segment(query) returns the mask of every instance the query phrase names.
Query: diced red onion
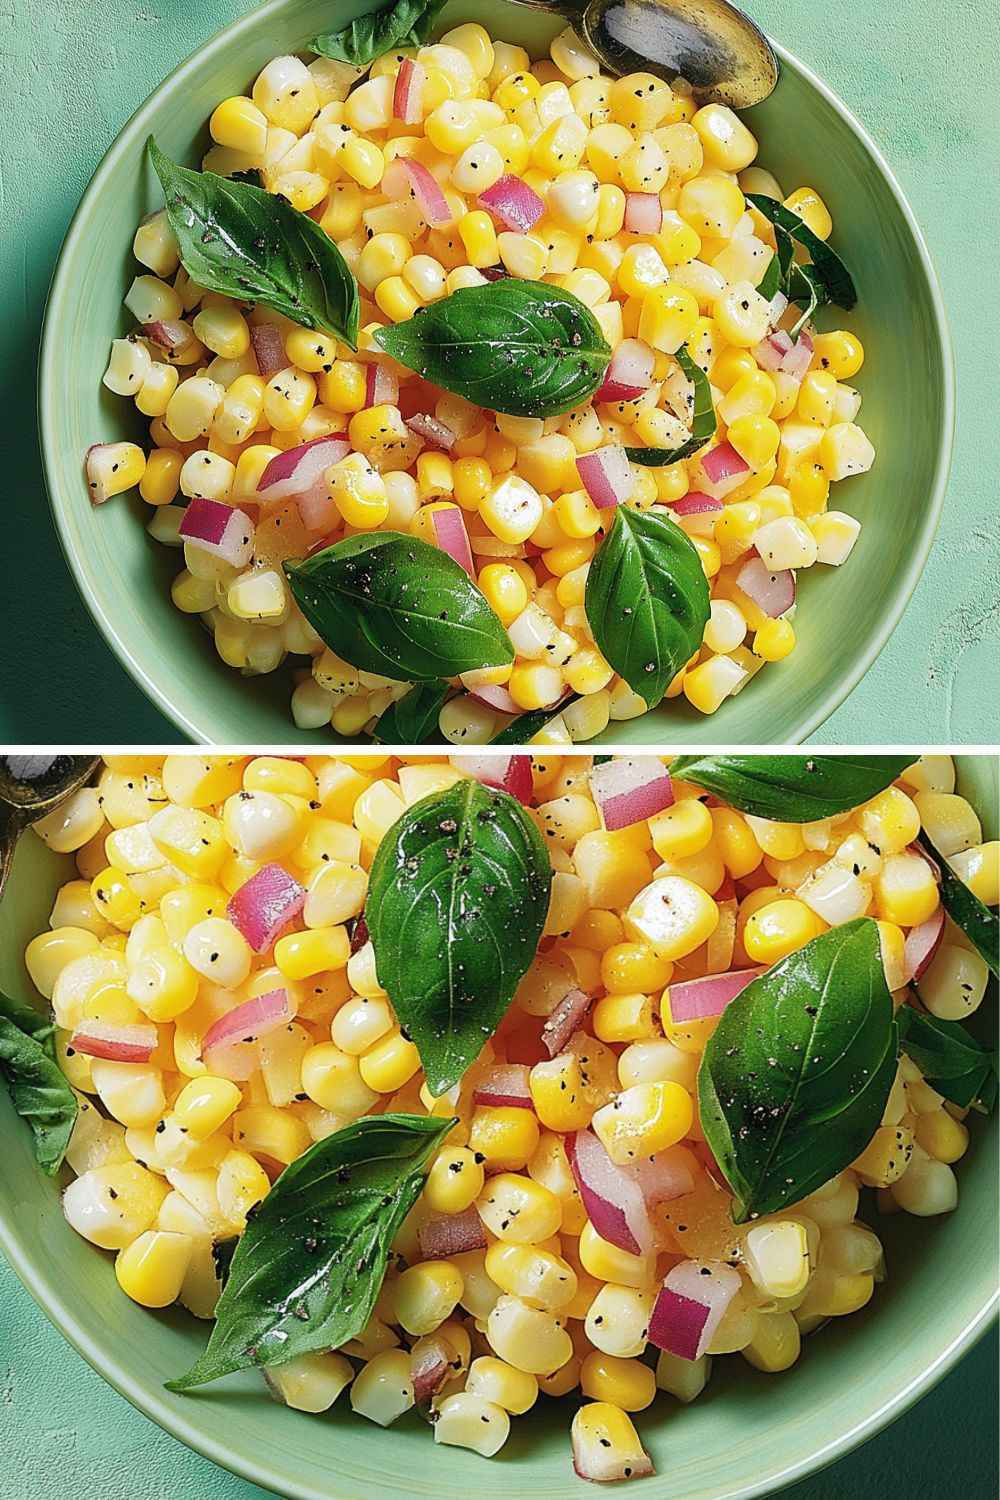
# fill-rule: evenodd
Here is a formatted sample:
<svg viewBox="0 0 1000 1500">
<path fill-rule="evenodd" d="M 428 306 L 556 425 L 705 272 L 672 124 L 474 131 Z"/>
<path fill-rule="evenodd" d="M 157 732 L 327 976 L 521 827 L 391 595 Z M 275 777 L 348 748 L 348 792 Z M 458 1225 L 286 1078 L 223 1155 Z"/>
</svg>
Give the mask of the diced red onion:
<svg viewBox="0 0 1000 1500">
<path fill-rule="evenodd" d="M 480 268 L 480 274 L 486 280 L 491 282 L 506 278 L 510 275 L 509 271 L 503 265 L 497 265 L 488 267 Z"/>
<path fill-rule="evenodd" d="M 278 864 L 270 863 L 263 866 L 232 895 L 227 907 L 227 917 L 241 933 L 255 953 L 260 953 L 269 948 L 283 928 L 301 911 L 306 899 L 306 889 Z"/>
<path fill-rule="evenodd" d="M 614 831 L 634 825 L 669 807 L 674 800 L 671 778 L 661 761 L 652 756 L 618 757 L 594 767 L 590 774 L 591 792 L 602 814 L 606 831 Z"/>
<path fill-rule="evenodd" d="M 662 226 L 662 205 L 658 194 L 629 191 L 625 194 L 626 202 L 623 226 L 626 232 L 644 235 L 653 235 L 659 232 Z"/>
<path fill-rule="evenodd" d="M 772 373 L 780 369 L 785 356 L 794 346 L 790 336 L 785 330 L 775 330 L 751 350 L 758 365 L 764 370 Z"/>
<path fill-rule="evenodd" d="M 719 1016 L 730 1002 L 754 979 L 765 971 L 760 966 L 669 984 L 669 1009 L 672 1022 L 685 1023 Z"/>
<path fill-rule="evenodd" d="M 775 329 L 789 305 L 789 300 L 783 292 L 777 291 L 771 301 L 769 307 L 769 322 L 771 329 Z"/>
<path fill-rule="evenodd" d="M 250 1076 L 242 1073 L 243 1064 L 250 1062 L 251 1073 L 257 1060 L 235 1050 L 244 1044 L 248 1046 L 291 1020 L 294 1013 L 287 991 L 281 987 L 255 997 L 235 1007 L 210 1027 L 202 1042 L 202 1058 L 214 1068 L 234 1064 L 237 1075 Z M 224 1076 L 234 1076 L 233 1072 L 227 1072 Z"/>
<path fill-rule="evenodd" d="M 533 1103 L 528 1081 L 530 1069 L 524 1064 L 509 1063 L 494 1066 L 474 1087 L 473 1103 L 493 1107 L 507 1107 L 533 1109 Z"/>
<path fill-rule="evenodd" d="M 453 449 L 457 440 L 454 431 L 445 424 L 426 413 L 417 413 L 405 420 L 407 427 L 419 436 L 431 447 L 447 452 Z"/>
<path fill-rule="evenodd" d="M 458 1214 L 436 1216 L 427 1220 L 419 1227 L 418 1236 L 421 1253 L 427 1259 L 447 1258 L 453 1255 L 485 1248 L 487 1243 L 484 1227 L 474 1206 Z"/>
<path fill-rule="evenodd" d="M 501 1038 L 507 1059 L 510 1063 L 523 1063 L 531 1067 L 543 1060 L 549 1055 L 542 1039 L 544 1028 L 543 1020 L 539 1017 L 530 1017 L 521 1012 L 517 1018 L 517 1024 L 509 1030 L 504 1031 Z M 511 1007 L 516 1011 L 518 1007 Z"/>
<path fill-rule="evenodd" d="M 813 340 L 804 329 L 790 350 L 785 353 L 780 366 L 781 371 L 800 383 L 810 368 L 814 351 Z"/>
<path fill-rule="evenodd" d="M 758 555 L 754 554 L 742 565 L 736 579 L 737 586 L 770 618 L 780 618 L 794 605 L 796 588 L 794 571 L 787 569 L 772 572 Z"/>
<path fill-rule="evenodd" d="M 641 1188 L 637 1180 L 612 1161 L 598 1137 L 589 1128 L 564 1137 L 568 1158 L 589 1218 L 599 1236 L 612 1244 L 633 1254 L 644 1254 L 652 1250 L 655 1243 L 655 1233 Z"/>
<path fill-rule="evenodd" d="M 392 109 L 394 118 L 411 125 L 419 123 L 423 114 L 423 93 L 427 79 L 426 69 L 412 58 L 403 58 L 394 85 Z"/>
<path fill-rule="evenodd" d="M 669 506 L 670 514 L 678 520 L 686 534 L 712 538 L 715 526 L 723 507 L 722 501 L 699 491 L 691 491 L 686 495 Z"/>
<path fill-rule="evenodd" d="M 382 191 L 391 199 L 399 200 L 409 195 L 414 198 L 422 216 L 430 226 L 436 227 L 452 222 L 453 216 L 441 187 L 429 169 L 414 158 L 398 156 L 386 168 L 381 184 Z"/>
<path fill-rule="evenodd" d="M 638 339 L 625 339 L 616 348 L 604 377 L 604 381 L 593 397 L 594 402 L 615 402 L 632 400 L 642 395 L 651 386 L 656 354 L 647 344 Z"/>
<path fill-rule="evenodd" d="M 295 501 L 304 525 L 310 530 L 329 530 L 337 525 L 339 515 L 330 494 L 324 477 L 327 469 L 343 459 L 350 451 L 350 444 L 341 437 L 323 436 L 280 453 L 267 464 L 258 483 L 258 493 L 262 501 L 270 505 L 288 498 Z"/>
<path fill-rule="evenodd" d="M 570 1039 L 582 1024 L 592 1004 L 592 997 L 580 989 L 575 987 L 568 990 L 545 1021 L 541 1035 L 541 1041 L 551 1059 L 563 1050 Z"/>
<path fill-rule="evenodd" d="M 607 444 L 590 453 L 578 456 L 576 462 L 578 474 L 594 505 L 599 509 L 609 509 L 627 501 L 633 491 L 635 481 L 624 447 L 619 444 Z"/>
<path fill-rule="evenodd" d="M 454 1373 L 448 1354 L 453 1352 L 443 1339 L 431 1339 L 424 1342 L 419 1352 L 411 1355 L 410 1373 L 415 1403 L 419 1406 L 428 1404 Z"/>
<path fill-rule="evenodd" d="M 475 573 L 473 559 L 464 517 L 460 510 L 451 508 L 431 511 L 431 522 L 437 545 L 457 562 L 475 582 Z"/>
<path fill-rule="evenodd" d="M 530 802 L 533 792 L 533 784 L 530 755 L 498 752 L 481 755 L 450 757 L 451 764 L 457 769 L 469 774 L 482 783 L 505 791 L 526 805 Z M 472 696 L 479 696 L 485 691 L 493 691 L 488 687 L 474 689 Z"/>
<path fill-rule="evenodd" d="M 238 568 L 244 567 L 252 555 L 255 528 L 249 517 L 241 510 L 218 501 L 197 497 L 190 501 L 179 527 L 178 533 L 182 540 L 223 560 Z"/>
<path fill-rule="evenodd" d="M 141 325 L 140 331 L 144 338 L 169 352 L 181 347 L 191 339 L 192 332 L 188 325 L 180 321 L 161 319 Z"/>
<path fill-rule="evenodd" d="M 528 232 L 543 215 L 545 206 L 543 201 L 525 181 L 513 174 L 506 174 L 480 195 L 478 201 L 511 232 Z"/>
<path fill-rule="evenodd" d="M 369 931 L 365 917 L 363 913 L 356 918 L 351 934 L 350 950 L 352 954 L 357 953 L 369 942 Z"/>
<path fill-rule="evenodd" d="M 381 364 L 371 363 L 366 366 L 366 384 L 365 409 L 378 405 L 387 404 L 396 405 L 399 395 L 399 381 L 395 374 Z"/>
<path fill-rule="evenodd" d="M 501 713 L 513 715 L 518 715 L 521 711 L 519 707 L 506 688 L 501 685 L 493 685 L 485 684 L 470 690 L 470 695 L 494 710 Z"/>
<path fill-rule="evenodd" d="M 657 1153 L 653 1156 L 639 1159 L 622 1167 L 622 1171 L 639 1183 L 647 1208 L 686 1195 L 694 1190 L 695 1180 L 691 1165 L 691 1157 L 687 1147 L 675 1146 Z"/>
<path fill-rule="evenodd" d="M 651 1457 L 638 1444 L 634 1450 L 622 1452 L 619 1448 L 604 1445 L 609 1439 L 599 1439 L 596 1433 L 592 1436 L 585 1429 L 587 1407 L 580 1407 L 571 1422 L 571 1441 L 573 1468 L 578 1477 L 595 1482 L 616 1482 L 628 1479 L 640 1479 L 656 1473 Z"/>
<path fill-rule="evenodd" d="M 77 1052 L 95 1058 L 127 1063 L 147 1063 L 156 1049 L 158 1038 L 156 1026 L 151 1024 L 114 1024 L 85 1019 L 72 1034 L 69 1046 Z"/>
<path fill-rule="evenodd" d="M 693 1361 L 705 1352 L 725 1312 L 741 1285 L 740 1273 L 723 1262 L 685 1260 L 674 1266 L 668 1274 L 654 1306 L 649 1329 L 649 1339 L 653 1344 L 681 1358 Z"/>
<path fill-rule="evenodd" d="M 920 978 L 929 966 L 939 947 L 944 931 L 944 908 L 939 904 L 932 916 L 909 930 L 904 942 L 904 984 Z"/>
<path fill-rule="evenodd" d="M 715 486 L 723 485 L 726 481 L 742 479 L 750 471 L 750 467 L 729 441 L 724 441 L 700 457 L 701 468 L 709 481 Z"/>
<path fill-rule="evenodd" d="M 263 323 L 250 326 L 250 340 L 255 355 L 260 376 L 267 382 L 282 370 L 288 367 L 290 363 L 285 350 L 284 337 L 280 328 L 273 324 Z"/>
</svg>

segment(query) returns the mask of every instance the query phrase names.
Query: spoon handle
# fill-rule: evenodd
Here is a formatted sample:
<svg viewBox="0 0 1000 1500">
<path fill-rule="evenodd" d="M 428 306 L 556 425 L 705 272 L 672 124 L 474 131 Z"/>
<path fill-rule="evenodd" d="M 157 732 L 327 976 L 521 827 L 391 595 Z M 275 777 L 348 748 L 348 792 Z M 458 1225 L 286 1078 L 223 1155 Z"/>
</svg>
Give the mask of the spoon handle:
<svg viewBox="0 0 1000 1500">
<path fill-rule="evenodd" d="M 18 819 L 8 813 L 6 816 L 0 813 L 0 900 L 2 900 L 4 890 L 12 865 L 17 842 L 22 829 Z"/>
</svg>

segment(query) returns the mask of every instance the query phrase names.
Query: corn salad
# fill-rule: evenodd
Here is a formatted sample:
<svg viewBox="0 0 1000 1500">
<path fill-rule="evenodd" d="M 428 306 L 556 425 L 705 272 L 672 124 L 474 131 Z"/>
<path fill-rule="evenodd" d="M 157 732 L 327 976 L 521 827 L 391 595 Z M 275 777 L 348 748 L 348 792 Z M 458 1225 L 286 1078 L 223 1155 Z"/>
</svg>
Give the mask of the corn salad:
<svg viewBox="0 0 1000 1500">
<path fill-rule="evenodd" d="M 409 686 L 355 668 L 327 649 L 292 600 L 280 564 L 326 542 L 380 528 L 436 541 L 434 511 L 457 509 L 469 534 L 476 582 L 512 639 L 514 664 L 465 674 L 456 688 L 502 687 L 505 712 L 554 709 L 566 694 L 580 695 L 547 729 L 544 743 L 582 742 L 648 707 L 596 648 L 583 603 L 588 569 L 607 523 L 577 473 L 576 459 L 608 444 L 674 448 L 687 437 L 689 384 L 674 356 L 684 346 L 710 377 L 721 442 L 735 451 L 739 477 L 711 481 L 698 456 L 655 469 L 632 464 L 629 506 L 665 511 L 693 491 L 724 499 L 717 517 L 676 515 L 698 551 L 713 597 L 702 645 L 668 688 L 705 715 L 795 648 L 794 605 L 774 618 L 737 582 L 744 564 L 759 557 L 769 573 L 843 564 L 861 528 L 847 511 L 829 506 L 830 485 L 871 468 L 875 450 L 856 421 L 862 396 L 850 383 L 865 359 L 859 338 L 842 328 L 816 335 L 806 370 L 761 369 L 754 353 L 778 316 L 757 290 L 776 242 L 771 224 L 743 196 L 759 192 L 782 200 L 823 240 L 831 234 L 832 218 L 815 188 L 785 189 L 755 162 L 759 143 L 732 110 L 714 103 L 698 109 L 689 94 L 645 73 L 609 78 L 571 30 L 556 36 L 544 61 L 467 23 L 430 45 L 381 56 L 361 83 L 358 70 L 326 59 L 274 58 L 244 95 L 222 100 L 208 122 L 213 143 L 202 166 L 221 175 L 257 170 L 265 187 L 311 215 L 335 241 L 360 284 L 362 333 L 357 353 L 274 312 L 201 290 L 185 273 L 164 211 L 142 221 L 133 244 L 141 269 L 124 301 L 140 328 L 114 343 L 105 382 L 150 418 L 149 445 L 108 444 L 94 460 L 103 498 L 135 486 L 155 512 L 148 528 L 159 541 L 178 547 L 182 503 L 193 496 L 253 508 L 261 475 L 275 454 L 328 434 L 344 434 L 354 451 L 325 474 L 340 524 L 310 532 L 292 499 L 263 508 L 249 562 L 239 568 L 188 542 L 171 594 L 177 608 L 202 618 L 224 662 L 247 675 L 274 671 L 290 656 L 296 680 L 290 706 L 296 724 L 357 737 Z M 650 361 L 652 384 L 638 399 L 586 404 L 561 417 L 499 416 L 430 386 L 377 350 L 371 333 L 455 291 L 503 273 L 565 287 L 591 308 L 612 351 L 626 342 Z M 393 201 L 382 190 L 383 175 L 398 156 L 416 158 L 441 185 L 453 222 L 431 229 L 411 196 Z M 518 175 L 544 203 L 544 215 L 529 232 L 507 230 L 478 201 L 505 174 Z M 462 691 L 442 709 L 440 729 L 452 743 L 486 743 L 508 719 L 494 705 Z M 393 117 L 394 78 L 411 56 L 426 74 L 417 124 Z M 262 324 L 278 329 L 288 366 L 262 378 L 250 336 Z M 403 420 L 415 410 L 429 412 L 455 436 L 450 452 L 426 445 Z M 658 199 L 660 230 L 641 234 L 623 227 L 630 194 Z M 369 404 L 373 363 L 400 382 L 398 399 Z M 145 334 L 164 321 L 172 328 L 169 350 Z M 776 325 L 793 326 L 794 307 Z"/>
<path fill-rule="evenodd" d="M 67 1159 L 76 1176 L 63 1197 L 69 1224 L 113 1255 L 121 1290 L 146 1308 L 180 1303 L 198 1318 L 211 1319 L 219 1290 L 212 1243 L 239 1234 L 278 1172 L 315 1142 L 362 1116 L 388 1110 L 458 1116 L 400 1233 L 371 1322 L 340 1351 L 302 1356 L 267 1373 L 280 1398 L 299 1410 L 323 1411 L 346 1389 L 355 1412 L 385 1426 L 415 1404 L 411 1368 L 440 1339 L 453 1372 L 433 1400 L 435 1440 L 494 1454 L 540 1394 L 581 1399 L 574 1436 L 619 1456 L 642 1451 L 631 1420 L 665 1393 L 687 1403 L 706 1386 L 713 1357 L 738 1354 L 761 1371 L 780 1372 L 798 1360 L 802 1336 L 867 1304 L 885 1273 L 881 1242 L 866 1220 L 873 1209 L 927 1216 L 954 1209 L 958 1192 L 954 1167 L 969 1144 L 963 1110 L 945 1102 L 904 1053 L 880 1127 L 854 1164 L 789 1210 L 734 1227 L 728 1194 L 710 1172 L 693 1092 L 700 1056 L 716 1021 L 672 1022 L 670 985 L 722 970 L 775 963 L 833 924 L 864 912 L 878 920 L 887 982 L 897 1007 L 911 994 L 901 981 L 905 933 L 935 913 L 939 893 L 931 868 L 911 847 L 921 826 L 984 903 L 998 902 L 998 843 L 985 843 L 975 810 L 955 790 L 951 759 L 926 755 L 884 792 L 850 813 L 803 826 L 744 816 L 678 780 L 670 808 L 617 833 L 605 831 L 590 790 L 591 757 L 534 756 L 528 813 L 544 835 L 555 874 L 545 936 L 506 1017 L 458 1086 L 442 1099 L 428 1094 L 416 1049 L 400 1028 L 357 924 L 376 847 L 406 807 L 464 778 L 463 757 L 110 756 L 99 780 L 34 828 L 52 850 L 75 853 L 78 875 L 58 891 L 48 929 L 26 948 L 30 978 L 54 1009 L 61 1065 L 81 1104 Z M 669 1151 L 689 1171 L 693 1190 L 660 1205 L 657 1250 L 635 1256 L 605 1241 L 589 1221 L 566 1152 L 571 1135 L 590 1126 L 614 1160 Z M 739 1282 L 702 1358 L 684 1359 L 648 1347 L 651 1307 L 666 1273 L 692 1260 L 717 1262 Z M 204 1037 L 222 1015 L 278 986 L 288 993 L 295 1019 L 257 1042 L 244 1081 L 211 1074 L 201 1054 Z M 225 915 L 232 894 L 273 863 L 306 888 L 303 911 L 259 954 Z M 964 1019 L 980 1005 L 988 979 L 985 962 L 950 922 L 919 990 L 933 1016 Z M 68 1044 L 73 1030 L 102 1025 L 155 1027 L 155 1053 L 143 1064 L 83 1056 Z M 495 1065 L 532 1058 L 529 1108 L 476 1105 L 473 1092 Z M 428 1223 L 472 1213 L 481 1222 L 486 1248 L 432 1259 L 420 1247 Z M 594 998 L 588 1016 L 561 1052 L 546 1058 L 537 1038 L 568 984 Z M 649 892 L 669 877 L 680 917 L 667 933 L 650 918 Z M 858 1207 L 861 1188 L 875 1189 L 874 1202 Z"/>
</svg>

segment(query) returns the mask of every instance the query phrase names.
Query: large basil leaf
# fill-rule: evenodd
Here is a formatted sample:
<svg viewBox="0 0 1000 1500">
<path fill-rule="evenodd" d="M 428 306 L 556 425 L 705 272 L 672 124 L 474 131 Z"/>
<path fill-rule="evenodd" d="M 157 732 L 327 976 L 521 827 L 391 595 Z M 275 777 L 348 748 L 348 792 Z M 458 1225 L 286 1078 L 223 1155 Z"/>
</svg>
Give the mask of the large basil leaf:
<svg viewBox="0 0 1000 1500">
<path fill-rule="evenodd" d="M 998 959 L 1000 955 L 1000 919 L 997 912 L 991 911 L 955 873 L 934 846 L 927 834 L 921 831 L 918 841 L 940 868 L 940 899 L 947 913 L 973 943 L 993 974 L 998 976 Z"/>
<path fill-rule="evenodd" d="M 671 776 L 693 783 L 721 797 L 737 810 L 775 821 L 801 823 L 817 821 L 857 807 L 888 787 L 915 758 L 911 755 L 846 755 L 683 755 L 675 757 L 670 766 Z"/>
<path fill-rule="evenodd" d="M 527 744 L 569 705 L 579 699 L 579 694 L 574 693 L 566 696 L 555 706 L 527 712 L 516 716 L 489 742 L 493 745 Z"/>
<path fill-rule="evenodd" d="M 670 518 L 618 505 L 609 532 L 590 565 L 585 592 L 585 610 L 595 642 L 608 662 L 650 708 L 660 701 L 673 678 L 700 646 L 710 611 L 709 588 L 698 553 L 683 531 Z"/>
<path fill-rule="evenodd" d="M 698 1076 L 700 1116 L 707 1143 L 735 1195 L 733 1218 L 737 1224 L 757 1215 L 774 1212 L 805 1197 L 851 1163 L 865 1148 L 881 1121 L 897 1065 L 898 1037 L 882 962 L 878 929 L 873 919 L 861 918 L 834 928 L 792 953 L 746 987 L 726 1008 L 704 1054 Z"/>
<path fill-rule="evenodd" d="M 356 349 L 359 323 L 358 284 L 336 246 L 316 222 L 283 199 L 245 182 L 236 182 L 213 173 L 187 169 L 166 158 L 151 135 L 147 142 L 150 158 L 163 187 L 167 214 L 178 243 L 184 268 L 200 287 L 244 301 L 256 301 L 281 313 L 299 325 L 328 331 Z"/>
<path fill-rule="evenodd" d="M 857 301 L 857 292 L 852 278 L 844 263 L 836 252 L 807 226 L 802 219 L 777 200 L 762 194 L 748 194 L 747 199 L 762 215 L 805 248 L 811 256 L 813 268 L 825 287 L 829 300 L 847 310 L 853 309 Z"/>
<path fill-rule="evenodd" d="M 294 599 L 327 645 L 355 667 L 399 680 L 428 681 L 513 661 L 514 652 L 505 628 L 467 572 L 441 548 L 394 531 L 356 535 L 299 561 L 283 564 Z"/>
<path fill-rule="evenodd" d="M 526 811 L 508 794 L 469 779 L 423 799 L 403 813 L 381 841 L 372 865 L 365 911 L 379 981 L 389 995 L 400 1024 L 417 1046 L 431 1093 L 439 1096 L 458 1081 L 502 1020 L 517 985 L 534 958 L 548 910 L 553 873 L 542 836 Z"/>
<path fill-rule="evenodd" d="M 435 20 L 446 0 L 395 0 L 373 12 L 355 19 L 347 27 L 320 35 L 310 43 L 309 50 L 327 57 L 359 66 L 366 66 L 393 48 L 418 46 L 428 39 Z"/>
<path fill-rule="evenodd" d="M 998 1087 L 996 1053 L 985 1049 L 959 1022 L 942 1020 L 919 1012 L 909 1005 L 903 1005 L 897 1015 L 900 1033 L 900 1046 L 946 1099 L 964 1108 L 972 1106 L 986 1112 L 995 1104 Z"/>
<path fill-rule="evenodd" d="M 54 1175 L 60 1167 L 71 1137 L 78 1110 L 76 1097 L 54 1058 L 54 1029 L 48 1020 L 32 1008 L 0 993 L 0 1074 L 7 1084 L 15 1111 L 28 1122 L 33 1132 L 36 1160 L 47 1174 Z"/>
<path fill-rule="evenodd" d="M 433 681 L 417 684 L 403 697 L 392 703 L 379 719 L 373 731 L 374 737 L 382 744 L 413 745 L 440 740 L 438 725 L 440 710 L 452 690 L 448 682 Z"/>
<path fill-rule="evenodd" d="M 422 1189 L 424 1168 L 439 1139 L 455 1124 L 453 1119 L 390 1113 L 361 1119 L 320 1141 L 286 1167 L 248 1222 L 232 1257 L 206 1350 L 186 1374 L 166 1384 L 169 1390 L 184 1391 L 244 1368 L 279 1365 L 308 1352 L 338 1348 L 362 1331 L 379 1295 L 393 1238 Z"/>
<path fill-rule="evenodd" d="M 376 329 L 374 341 L 400 363 L 443 388 L 491 411 L 542 418 L 563 413 L 585 402 L 600 385 L 612 354 L 591 311 L 574 294 L 544 283 L 508 277 L 484 285 L 462 289 L 422 309 L 405 322 Z"/>
<path fill-rule="evenodd" d="M 631 461 L 644 466 L 664 466 L 692 456 L 714 435 L 717 425 L 710 384 L 706 374 L 690 355 L 686 348 L 680 348 L 675 357 L 688 378 L 693 384 L 690 439 L 673 449 L 626 447 L 625 452 Z"/>
</svg>

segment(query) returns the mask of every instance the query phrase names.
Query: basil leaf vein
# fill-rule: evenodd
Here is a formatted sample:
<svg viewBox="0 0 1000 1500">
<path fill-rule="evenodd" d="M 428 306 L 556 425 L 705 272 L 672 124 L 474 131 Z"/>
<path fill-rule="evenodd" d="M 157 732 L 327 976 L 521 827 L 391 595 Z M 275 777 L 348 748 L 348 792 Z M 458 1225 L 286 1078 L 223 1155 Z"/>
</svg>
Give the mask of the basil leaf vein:
<svg viewBox="0 0 1000 1500">
<path fill-rule="evenodd" d="M 516 987 L 533 960 L 548 911 L 553 873 L 543 839 L 530 815 L 506 793 L 468 779 L 425 798 L 404 812 L 382 840 L 372 865 L 365 911 L 379 982 L 388 993 L 400 1023 L 417 1047 L 431 1092 L 439 1096 L 458 1081 L 500 1023 Z"/>
<path fill-rule="evenodd" d="M 674 676 L 700 645 L 710 611 L 709 588 L 697 551 L 682 530 L 670 518 L 618 505 L 608 533 L 590 565 L 585 592 L 585 610 L 594 639 L 607 661 L 651 707 L 660 701 Z"/>
<path fill-rule="evenodd" d="M 715 434 L 717 424 L 710 384 L 706 374 L 691 356 L 685 347 L 676 352 L 675 357 L 694 388 L 690 437 L 674 449 L 626 447 L 625 451 L 630 461 L 645 466 L 664 466 L 692 456 Z"/>
<path fill-rule="evenodd" d="M 917 840 L 938 865 L 941 873 L 940 899 L 947 913 L 973 943 L 994 976 L 1000 975 L 1000 919 L 997 912 L 990 910 L 980 899 L 952 870 L 945 857 L 939 853 L 925 832 L 921 831 Z"/>
<path fill-rule="evenodd" d="M 777 1211 L 805 1197 L 857 1158 L 878 1128 L 895 1075 L 898 1053 L 898 1034 L 883 968 L 878 929 L 873 919 L 860 918 L 823 933 L 755 979 L 726 1008 L 704 1054 L 697 1078 L 701 1119 L 707 1142 L 735 1195 L 734 1222 Z"/>
<path fill-rule="evenodd" d="M 571 704 L 579 699 L 580 695 L 572 692 L 552 707 L 530 711 L 516 716 L 489 742 L 493 745 L 527 744 Z"/>
<path fill-rule="evenodd" d="M 912 755 L 763 755 L 677 755 L 670 765 L 671 775 L 718 795 L 742 812 L 776 821 L 798 823 L 813 822 L 857 807 L 887 788 L 913 761 Z"/>
<path fill-rule="evenodd" d="M 52 1176 L 58 1171 L 71 1137 L 78 1110 L 76 1096 L 55 1060 L 54 1029 L 50 1022 L 32 1007 L 0 993 L 0 1075 L 6 1081 L 15 1111 L 27 1122 L 33 1131 L 35 1156 L 42 1170 Z"/>
<path fill-rule="evenodd" d="M 800 217 L 777 200 L 762 194 L 748 194 L 747 199 L 764 217 L 807 250 L 811 257 L 813 270 L 824 286 L 829 300 L 849 311 L 857 304 L 857 293 L 851 274 L 838 254 L 809 228 Z"/>
<path fill-rule="evenodd" d="M 432 741 L 439 742 L 438 724 L 440 711 L 452 690 L 448 682 L 433 681 L 417 684 L 403 697 L 393 702 L 378 720 L 373 732 L 376 739 L 385 744 L 413 745 Z"/>
<path fill-rule="evenodd" d="M 191 1370 L 166 1384 L 167 1389 L 182 1392 L 243 1368 L 279 1365 L 308 1352 L 338 1348 L 362 1331 L 378 1298 L 394 1236 L 422 1189 L 425 1165 L 439 1140 L 455 1124 L 453 1119 L 390 1113 L 361 1119 L 320 1141 L 286 1167 L 251 1218 L 232 1255 L 208 1345 Z"/>
<path fill-rule="evenodd" d="M 513 661 L 513 647 L 500 620 L 463 568 L 443 550 L 420 539 L 393 532 L 380 532 L 351 537 L 300 561 L 286 561 L 284 567 L 294 599 L 327 645 L 353 666 L 398 680 L 431 681 L 488 666 L 503 665 Z"/>
<path fill-rule="evenodd" d="M 357 18 L 344 28 L 317 36 L 309 45 L 309 50 L 332 59 L 364 67 L 394 48 L 419 45 L 427 40 L 437 16 L 444 6 L 445 0 L 396 0 L 371 13 Z"/>
<path fill-rule="evenodd" d="M 163 188 L 167 215 L 177 240 L 185 270 L 200 287 L 242 300 L 259 302 L 303 326 L 328 331 L 356 349 L 360 308 L 357 282 L 333 241 L 312 218 L 292 207 L 288 200 L 247 183 L 185 168 L 169 160 L 150 135 L 146 147 Z"/>
<path fill-rule="evenodd" d="M 376 329 L 375 342 L 400 363 L 439 386 L 486 409 L 509 414 L 542 418 L 563 413 L 585 402 L 600 385 L 612 354 L 591 311 L 574 294 L 544 283 L 509 277 L 483 285 L 462 289 L 422 309 L 407 321 Z"/>
<path fill-rule="evenodd" d="M 900 1031 L 900 1046 L 946 1099 L 963 1108 L 972 1106 L 986 1113 L 995 1103 L 998 1089 L 997 1054 L 985 1048 L 958 1021 L 946 1021 L 918 1011 L 912 1005 L 903 1005 L 897 1015 Z"/>
</svg>

